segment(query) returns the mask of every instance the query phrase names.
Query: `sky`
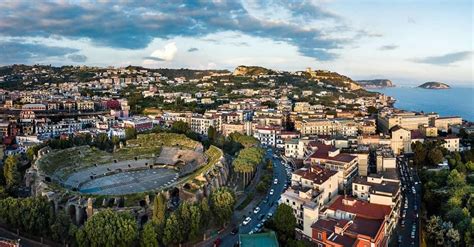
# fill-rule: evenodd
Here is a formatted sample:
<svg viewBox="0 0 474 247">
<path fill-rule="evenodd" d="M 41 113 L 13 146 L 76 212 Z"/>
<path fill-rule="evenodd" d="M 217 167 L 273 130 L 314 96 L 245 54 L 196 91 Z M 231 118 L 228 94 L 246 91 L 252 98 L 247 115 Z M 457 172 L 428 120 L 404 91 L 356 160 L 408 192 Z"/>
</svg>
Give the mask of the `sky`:
<svg viewBox="0 0 474 247">
<path fill-rule="evenodd" d="M 349 76 L 354 79 L 370 79 L 387 78 L 399 85 L 410 85 L 428 81 L 441 81 L 456 85 L 473 85 L 474 56 L 473 51 L 473 3 L 469 0 L 424 1 L 406 0 L 318 0 L 237 0 L 189 1 L 183 0 L 163 1 L 149 0 L 125 1 L 121 0 L 73 1 L 40 1 L 2 0 L 0 4 L 0 65 L 19 64 L 83 65 L 98 66 L 121 66 L 134 65 L 152 68 L 233 69 L 239 65 L 257 65 L 277 70 L 294 71 L 304 70 L 308 67 L 334 71 Z"/>
</svg>

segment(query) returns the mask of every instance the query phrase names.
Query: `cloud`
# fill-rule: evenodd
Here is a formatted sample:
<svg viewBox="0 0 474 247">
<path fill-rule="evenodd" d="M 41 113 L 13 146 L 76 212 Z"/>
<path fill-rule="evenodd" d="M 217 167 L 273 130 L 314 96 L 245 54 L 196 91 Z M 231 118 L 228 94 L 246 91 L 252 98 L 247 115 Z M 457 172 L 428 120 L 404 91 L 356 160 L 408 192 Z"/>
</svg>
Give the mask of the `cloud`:
<svg viewBox="0 0 474 247">
<path fill-rule="evenodd" d="M 0 58 L 0 64 L 26 63 L 33 62 L 44 62 L 46 59 L 51 58 L 63 57 L 66 55 L 80 51 L 78 49 L 63 47 L 53 46 L 49 46 L 41 44 L 35 43 L 29 43 L 17 42 L 21 40 L 12 40 L 10 41 L 0 41 L 0 49 L 2 52 Z"/>
<path fill-rule="evenodd" d="M 87 56 L 78 54 L 71 54 L 67 56 L 67 58 L 74 62 L 80 63 L 84 63 L 87 59 Z"/>
<path fill-rule="evenodd" d="M 169 61 L 173 60 L 178 50 L 176 45 L 177 44 L 173 42 L 165 45 L 163 49 L 158 49 L 153 52 L 148 58 L 148 59 L 165 61 Z"/>
<path fill-rule="evenodd" d="M 189 52 L 194 52 L 199 50 L 199 49 L 195 47 L 192 47 L 187 50 Z"/>
<path fill-rule="evenodd" d="M 147 47 L 154 38 L 169 39 L 175 37 L 203 37 L 210 34 L 226 31 L 232 31 L 256 37 L 267 38 L 277 42 L 285 42 L 296 47 L 301 55 L 314 58 L 318 60 L 330 60 L 337 57 L 336 50 L 363 36 L 372 37 L 371 32 L 361 33 L 351 38 L 341 39 L 328 37 L 326 34 L 331 32 L 329 25 L 304 25 L 297 20 L 304 20 L 304 23 L 313 23 L 317 21 L 339 21 L 339 17 L 308 1 L 269 1 L 291 15 L 291 19 L 273 20 L 253 15 L 240 1 L 202 1 L 184 0 L 156 2 L 152 1 L 133 1 L 115 5 L 105 1 L 90 3 L 71 1 L 48 2 L 44 1 L 31 1 L 26 0 L 13 3 L 0 2 L 0 35 L 8 37 L 64 37 L 72 39 L 87 39 L 97 46 L 102 46 L 127 49 L 141 49 Z"/>
<path fill-rule="evenodd" d="M 390 50 L 394 50 L 398 48 L 400 46 L 396 45 L 384 45 L 382 46 L 381 46 L 377 49 L 384 51 Z"/>
<path fill-rule="evenodd" d="M 145 60 L 162 61 L 166 61 L 165 60 L 160 58 L 148 56 L 144 57 Z"/>
<path fill-rule="evenodd" d="M 450 53 L 438 56 L 432 56 L 421 58 L 417 58 L 411 60 L 418 63 L 422 63 L 436 65 L 450 65 L 457 62 L 468 59 L 472 56 L 472 51 L 460 51 L 462 52 L 458 52 Z"/>
</svg>

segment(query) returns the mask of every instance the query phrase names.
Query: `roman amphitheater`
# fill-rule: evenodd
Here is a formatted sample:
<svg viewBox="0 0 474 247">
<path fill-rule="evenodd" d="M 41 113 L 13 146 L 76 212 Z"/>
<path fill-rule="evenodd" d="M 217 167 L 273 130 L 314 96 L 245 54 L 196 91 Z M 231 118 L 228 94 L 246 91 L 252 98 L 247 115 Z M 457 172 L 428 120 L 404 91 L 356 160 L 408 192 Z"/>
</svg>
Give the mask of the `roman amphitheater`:
<svg viewBox="0 0 474 247">
<path fill-rule="evenodd" d="M 47 147 L 40 150 L 39 156 L 30 172 L 34 175 L 36 193 L 45 193 L 47 187 L 52 184 L 61 186 L 55 186 L 75 193 L 87 195 L 105 195 L 116 196 L 143 192 L 164 190 L 168 188 L 185 187 L 192 192 L 201 189 L 206 185 L 219 185 L 224 183 L 227 178 L 228 170 L 221 150 L 213 146 L 204 152 L 203 145 L 182 135 L 171 133 L 160 133 L 139 135 L 136 139 L 129 140 L 112 152 L 106 152 L 90 146 L 82 146 L 59 150 L 52 150 Z"/>
</svg>

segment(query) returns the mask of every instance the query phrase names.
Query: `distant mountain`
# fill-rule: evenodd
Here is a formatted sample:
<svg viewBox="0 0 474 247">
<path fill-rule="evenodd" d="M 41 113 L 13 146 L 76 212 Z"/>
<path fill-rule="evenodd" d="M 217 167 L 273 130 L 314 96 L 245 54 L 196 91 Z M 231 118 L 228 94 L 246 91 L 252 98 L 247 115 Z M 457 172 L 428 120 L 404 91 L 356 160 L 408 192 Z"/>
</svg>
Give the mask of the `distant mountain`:
<svg viewBox="0 0 474 247">
<path fill-rule="evenodd" d="M 264 75 L 275 74 L 275 72 L 269 69 L 257 66 L 247 66 L 241 65 L 237 67 L 236 67 L 233 73 L 234 76 L 251 76 Z"/>
<path fill-rule="evenodd" d="M 371 80 L 361 80 L 355 81 L 359 84 L 365 88 L 380 88 L 391 87 L 395 87 L 391 80 L 385 79 L 375 79 Z"/>
<path fill-rule="evenodd" d="M 420 87 L 418 88 L 431 89 L 448 89 L 451 87 L 448 84 L 440 82 L 427 82 L 417 87 Z"/>
</svg>

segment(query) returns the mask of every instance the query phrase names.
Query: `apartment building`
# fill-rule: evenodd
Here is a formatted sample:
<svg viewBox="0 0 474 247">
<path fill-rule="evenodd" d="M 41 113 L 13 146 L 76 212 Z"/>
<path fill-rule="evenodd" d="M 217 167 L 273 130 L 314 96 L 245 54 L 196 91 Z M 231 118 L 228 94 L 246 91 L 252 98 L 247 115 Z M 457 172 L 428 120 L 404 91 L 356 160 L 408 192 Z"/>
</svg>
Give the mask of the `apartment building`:
<svg viewBox="0 0 474 247">
<path fill-rule="evenodd" d="M 430 119 L 430 125 L 442 131 L 448 132 L 450 126 L 457 125 L 461 125 L 462 123 L 462 118 L 457 116 L 452 116 L 448 117 L 435 117 Z"/>
<path fill-rule="evenodd" d="M 124 127 L 127 128 L 133 128 L 138 132 L 142 132 L 147 130 L 151 130 L 153 127 L 153 121 L 150 119 L 146 117 L 133 117 L 123 120 Z"/>
<path fill-rule="evenodd" d="M 38 124 L 36 127 L 36 133 L 41 136 L 48 137 L 56 137 L 61 135 L 62 134 L 72 134 L 76 132 L 77 131 L 83 130 L 84 126 L 83 123 L 80 122 L 73 119 L 64 119 L 59 122 L 55 123 L 48 123 Z"/>
<path fill-rule="evenodd" d="M 266 127 L 262 126 L 257 126 L 254 128 L 253 135 L 254 137 L 259 140 L 262 145 L 269 146 L 276 146 L 277 142 L 277 134 L 281 131 L 281 127 L 273 126 Z"/>
<path fill-rule="evenodd" d="M 455 136 L 448 136 L 439 138 L 445 142 L 441 145 L 449 151 L 452 152 L 456 152 L 460 151 L 460 138 Z"/>
<path fill-rule="evenodd" d="M 354 154 L 341 153 L 339 149 L 333 146 L 318 142 L 313 141 L 308 144 L 309 148 L 313 152 L 309 156 L 304 162 L 312 165 L 317 164 L 324 167 L 334 171 L 341 171 L 341 173 L 338 173 L 339 183 L 339 189 L 342 190 L 346 187 L 350 186 L 353 178 L 357 176 L 358 172 L 358 156 Z"/>
<path fill-rule="evenodd" d="M 338 172 L 316 166 L 311 166 L 308 168 L 303 168 L 298 170 L 292 174 L 291 187 L 282 194 L 279 203 L 283 203 L 288 205 L 293 208 L 293 213 L 297 219 L 298 229 L 307 236 L 310 237 L 312 232 L 311 226 L 318 218 L 320 208 L 332 198 L 337 195 L 338 187 L 338 181 L 337 174 Z"/>
<path fill-rule="evenodd" d="M 382 174 L 372 174 L 368 176 L 359 176 L 355 178 L 352 184 L 352 192 L 353 196 L 361 200 L 364 200 L 372 203 L 390 206 L 393 208 L 397 208 L 399 205 L 401 196 L 400 187 L 400 183 L 398 179 L 389 178 L 385 178 Z"/>
<path fill-rule="evenodd" d="M 191 124 L 190 126 L 192 131 L 202 135 L 207 135 L 209 127 L 213 127 L 218 131 L 220 131 L 222 127 L 221 124 L 221 120 L 220 116 L 219 116 L 207 114 L 204 115 L 196 114 L 191 117 Z"/>
<path fill-rule="evenodd" d="M 302 135 L 334 135 L 336 132 L 336 127 L 333 123 L 333 121 L 325 119 L 309 119 L 305 120 L 299 120 L 295 121 L 295 129 L 299 131 Z"/>
<path fill-rule="evenodd" d="M 333 200 L 327 208 L 323 210 L 321 218 L 312 225 L 312 232 L 311 239 L 318 247 L 329 246 L 333 247 L 358 246 L 365 246 L 376 247 L 387 246 L 390 233 L 386 231 L 387 222 L 390 221 L 391 207 L 384 205 L 374 204 L 352 198 L 340 196 Z"/>
<path fill-rule="evenodd" d="M 244 134 L 246 133 L 245 128 L 245 124 L 241 123 L 223 123 L 222 126 L 222 133 L 224 136 L 228 136 L 230 134 L 235 132 L 239 133 Z"/>
<path fill-rule="evenodd" d="M 94 110 L 94 102 L 92 101 L 78 101 L 77 103 L 76 101 L 76 106 L 77 110 L 82 111 L 90 111 Z"/>
<path fill-rule="evenodd" d="M 379 149 L 375 151 L 376 166 L 377 172 L 382 172 L 387 170 L 388 169 L 395 169 L 396 167 L 396 158 L 392 150 L 393 149 L 385 148 L 379 148 Z"/>
<path fill-rule="evenodd" d="M 429 125 L 430 117 L 422 114 L 418 114 L 411 112 L 402 112 L 400 113 L 392 113 L 380 114 L 378 117 L 378 127 L 381 132 L 388 133 L 391 129 L 397 125 L 408 130 L 416 130 L 421 125 Z"/>
</svg>

